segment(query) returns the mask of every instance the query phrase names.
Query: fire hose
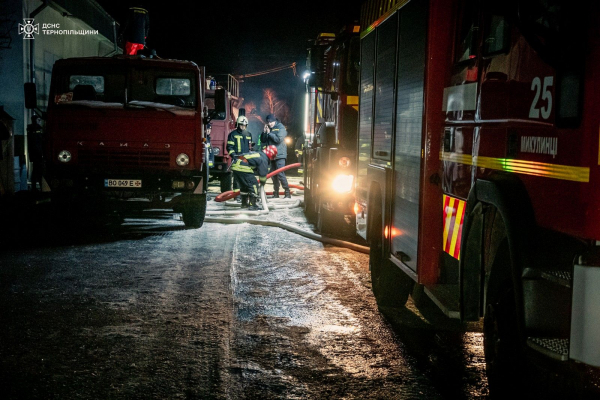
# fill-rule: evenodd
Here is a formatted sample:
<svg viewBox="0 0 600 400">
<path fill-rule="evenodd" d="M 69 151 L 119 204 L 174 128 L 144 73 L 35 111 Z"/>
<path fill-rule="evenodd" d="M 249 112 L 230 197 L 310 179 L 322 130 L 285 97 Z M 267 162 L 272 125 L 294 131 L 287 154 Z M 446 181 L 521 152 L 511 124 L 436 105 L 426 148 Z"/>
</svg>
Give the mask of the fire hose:
<svg viewBox="0 0 600 400">
<path fill-rule="evenodd" d="M 237 224 L 248 223 L 256 225 L 268 226 L 281 228 L 314 240 L 320 241 L 320 242 L 346 248 L 366 254 L 370 253 L 368 247 L 359 245 L 354 243 L 326 237 L 289 225 L 274 221 L 247 219 L 236 219 L 222 218 L 208 217 L 204 220 L 207 222 L 230 224 Z"/>
<path fill-rule="evenodd" d="M 275 221 L 260 220 L 241 218 L 223 218 L 206 216 L 205 222 L 213 223 L 232 224 L 236 224 L 247 223 L 255 225 L 278 227 L 303 236 L 313 240 L 319 241 L 323 243 L 346 248 L 366 254 L 369 254 L 369 248 L 350 242 L 331 238 L 316 234 L 312 232 L 304 230 L 294 226 Z M 261 199 L 264 210 L 248 211 L 217 211 L 215 212 L 207 211 L 207 215 L 213 214 L 224 215 L 239 215 L 243 214 L 258 215 L 269 214 L 269 209 L 266 200 L 266 196 L 264 186 L 260 186 L 260 191 Z M 288 206 L 288 208 L 294 207 L 299 205 L 299 199 L 293 204 Z"/>
<path fill-rule="evenodd" d="M 233 198 L 239 195 L 241 193 L 238 191 L 226 191 L 216 196 L 214 200 L 216 202 L 222 202 Z M 269 173 L 266 177 L 268 179 L 277 174 L 284 171 L 293 168 L 301 167 L 301 163 L 293 163 L 295 164 L 290 164 L 283 167 L 274 171 Z M 288 185 L 291 187 L 299 189 L 305 189 L 303 187 L 296 185 Z"/>
<path fill-rule="evenodd" d="M 207 211 L 206 214 L 205 222 L 212 223 L 235 224 L 247 223 L 255 225 L 278 227 L 300 235 L 323 243 L 346 248 L 363 253 L 368 254 L 370 248 L 350 242 L 327 237 L 286 224 L 275 221 L 260 220 L 241 218 L 226 218 L 212 217 L 207 215 L 263 215 L 269 213 L 269 207 L 266 200 L 266 192 L 262 184 L 259 190 L 263 209 L 254 211 L 243 210 L 227 211 Z M 285 208 L 291 208 L 299 206 L 300 201 L 296 199 L 295 203 L 282 205 L 271 205 L 271 207 L 276 209 Z M 266 176 L 268 178 L 281 171 L 302 165 L 298 163 L 296 164 L 291 164 L 275 171 Z M 228 194 L 230 197 L 222 196 L 220 200 L 221 202 L 238 195 L 240 193 L 233 194 L 233 191 L 223 193 L 219 196 Z M 295 186 L 297 185 L 290 185 L 290 187 Z"/>
</svg>

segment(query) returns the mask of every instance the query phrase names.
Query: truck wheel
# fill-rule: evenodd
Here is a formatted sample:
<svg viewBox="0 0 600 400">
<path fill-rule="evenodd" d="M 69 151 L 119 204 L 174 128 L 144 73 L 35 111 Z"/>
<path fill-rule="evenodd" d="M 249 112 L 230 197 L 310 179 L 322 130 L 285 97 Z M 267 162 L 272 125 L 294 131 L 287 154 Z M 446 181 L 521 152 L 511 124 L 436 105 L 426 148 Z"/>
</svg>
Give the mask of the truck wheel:
<svg viewBox="0 0 600 400">
<path fill-rule="evenodd" d="M 329 211 L 322 206 L 321 202 L 319 202 L 317 216 L 317 228 L 319 232 L 323 234 L 332 233 L 335 229 L 335 220 L 336 214 Z"/>
<path fill-rule="evenodd" d="M 200 195 L 194 195 L 187 201 L 182 210 L 182 217 L 184 224 L 187 228 L 200 228 L 203 224 L 205 218 L 206 210 L 207 205 L 206 194 Z"/>
<path fill-rule="evenodd" d="M 415 282 L 383 256 L 383 232 L 381 220 L 381 211 L 374 213 L 374 222 L 371 228 L 370 236 L 371 238 L 369 258 L 369 265 L 371 274 L 372 289 L 379 306 L 400 308 L 405 305 L 412 290 Z"/>
<path fill-rule="evenodd" d="M 233 190 L 232 189 L 232 187 L 233 177 L 231 173 L 227 173 L 227 174 L 220 176 L 219 181 L 220 179 L 220 187 L 221 193 L 229 191 Z"/>
<path fill-rule="evenodd" d="M 518 327 L 518 319 L 515 301 L 515 296 L 512 281 L 509 280 L 503 283 L 495 293 L 490 293 L 488 298 L 483 327 L 484 335 L 484 349 L 487 373 L 490 390 L 490 394 L 498 398 L 502 398 L 515 388 L 519 387 L 524 375 L 523 372 L 524 356 L 519 338 Z M 500 246 L 494 263 L 497 268 L 497 263 L 505 263 L 505 267 L 510 264 L 510 256 L 507 243 Z"/>
<path fill-rule="evenodd" d="M 355 219 L 351 217 L 351 221 L 347 221 L 346 216 L 342 214 L 328 210 L 319 203 L 317 215 L 317 221 L 316 223 L 318 231 L 322 234 L 334 234 L 335 236 L 347 239 L 354 237 L 356 233 L 355 228 Z"/>
<path fill-rule="evenodd" d="M 311 190 L 305 187 L 304 192 L 304 210 L 306 217 L 309 222 L 314 222 L 314 219 L 316 215 L 315 210 L 314 201 L 312 197 Z"/>
</svg>

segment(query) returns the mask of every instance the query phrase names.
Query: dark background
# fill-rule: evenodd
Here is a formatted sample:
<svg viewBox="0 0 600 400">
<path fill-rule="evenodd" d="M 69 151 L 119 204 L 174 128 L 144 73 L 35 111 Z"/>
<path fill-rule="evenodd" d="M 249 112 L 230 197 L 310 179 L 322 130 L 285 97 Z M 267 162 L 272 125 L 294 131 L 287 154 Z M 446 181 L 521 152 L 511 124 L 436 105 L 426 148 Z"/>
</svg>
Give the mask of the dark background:
<svg viewBox="0 0 600 400">
<path fill-rule="evenodd" d="M 290 114 L 284 121 L 292 137 L 301 135 L 304 85 L 301 77 L 305 67 L 308 46 L 322 32 L 336 33 L 345 25 L 359 21 L 360 7 L 364 0 L 349 0 L 344 2 L 324 1 L 249 1 L 241 2 L 223 1 L 217 2 L 195 1 L 165 1 L 149 0 L 140 2 L 96 0 L 119 23 L 124 24 L 127 10 L 130 6 L 141 5 L 149 11 L 150 25 L 147 46 L 156 50 L 159 57 L 192 61 L 206 68 L 207 74 L 248 74 L 297 63 L 296 77 L 291 68 L 257 77 L 245 78 L 239 87 L 245 103 L 254 102 L 258 108 L 256 118 L 251 118 L 250 129 L 258 130 L 258 123 L 267 116 L 260 109 L 264 89 L 272 89 L 280 100 L 285 101 L 290 109 Z"/>
</svg>

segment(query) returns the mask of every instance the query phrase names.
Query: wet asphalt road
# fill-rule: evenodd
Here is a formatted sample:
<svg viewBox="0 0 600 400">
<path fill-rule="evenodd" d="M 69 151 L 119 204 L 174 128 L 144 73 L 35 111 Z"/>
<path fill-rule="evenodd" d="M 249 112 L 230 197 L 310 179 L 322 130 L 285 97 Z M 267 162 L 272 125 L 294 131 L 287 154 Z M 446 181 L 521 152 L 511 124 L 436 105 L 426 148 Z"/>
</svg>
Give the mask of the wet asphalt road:
<svg viewBox="0 0 600 400">
<path fill-rule="evenodd" d="M 442 317 L 433 307 L 419 310 L 410 302 L 405 309 L 379 311 L 371 291 L 367 255 L 322 244 L 278 228 L 208 223 L 198 230 L 185 229 L 177 214 L 157 212 L 126 220 L 123 225 L 90 229 L 80 228 L 68 234 L 58 232 L 32 239 L 28 245 L 4 248 L 0 256 L 0 386 L 4 398 L 85 399 L 469 399 L 488 396 L 481 334 L 477 327 L 466 328 Z M 300 208 L 273 212 L 267 217 L 310 229 Z"/>
</svg>

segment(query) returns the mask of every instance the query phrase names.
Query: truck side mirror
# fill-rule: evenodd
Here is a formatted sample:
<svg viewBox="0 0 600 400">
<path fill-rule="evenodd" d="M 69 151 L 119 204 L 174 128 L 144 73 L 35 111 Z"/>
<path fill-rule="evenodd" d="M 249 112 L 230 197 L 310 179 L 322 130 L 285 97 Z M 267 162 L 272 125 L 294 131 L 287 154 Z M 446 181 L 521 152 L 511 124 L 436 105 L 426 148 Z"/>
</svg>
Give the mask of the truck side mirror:
<svg viewBox="0 0 600 400">
<path fill-rule="evenodd" d="M 246 115 L 246 111 L 245 108 L 240 108 L 239 111 L 239 116 L 244 116 Z"/>
<path fill-rule="evenodd" d="M 35 109 L 37 106 L 37 97 L 36 84 L 32 82 L 29 82 L 24 84 L 25 106 L 28 109 Z"/>
</svg>

